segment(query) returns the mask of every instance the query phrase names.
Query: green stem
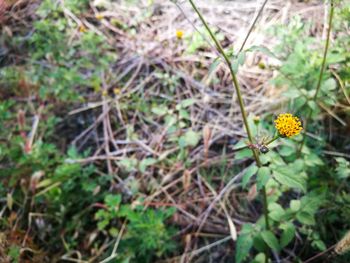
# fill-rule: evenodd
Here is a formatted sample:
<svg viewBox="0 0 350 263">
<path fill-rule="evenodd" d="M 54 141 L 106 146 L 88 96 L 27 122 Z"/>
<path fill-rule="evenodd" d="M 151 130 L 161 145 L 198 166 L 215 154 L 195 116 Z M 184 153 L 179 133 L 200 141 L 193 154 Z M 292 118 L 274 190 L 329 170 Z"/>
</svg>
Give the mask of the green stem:
<svg viewBox="0 0 350 263">
<path fill-rule="evenodd" d="M 243 49 L 250 35 L 253 30 L 255 25 L 263 10 L 268 0 L 265 0 L 261 7 L 260 8 L 260 9 L 253 22 L 250 27 L 246 36 L 238 52 L 238 53 L 242 52 Z"/>
<path fill-rule="evenodd" d="M 189 0 L 190 3 L 195 12 L 196 12 L 207 31 L 214 42 L 219 52 L 224 59 L 230 71 L 234 88 L 236 92 L 239 105 L 244 124 L 247 134 L 249 142 L 253 145 L 253 138 L 248 122 L 240 87 L 235 74 L 232 68 L 230 60 L 217 39 L 209 27 L 203 16 L 194 3 L 193 0 Z M 267 198 L 266 189 L 264 186 L 262 190 L 263 197 L 264 215 L 265 219 L 266 229 L 270 229 L 268 216 L 267 205 Z M 254 156 L 257 166 L 262 167 L 258 152 L 254 149 L 251 150 Z M 269 251 L 267 249 L 266 254 L 266 260 L 268 257 Z"/>
<path fill-rule="evenodd" d="M 270 144 L 279 138 L 281 137 L 278 135 L 276 136 L 266 143 L 266 145 L 269 145 Z"/>
<path fill-rule="evenodd" d="M 324 72 L 325 68 L 327 55 L 329 47 L 330 39 L 330 35 L 332 27 L 332 23 L 334 14 L 334 0 L 331 0 L 330 14 L 329 17 L 327 33 L 326 41 L 324 50 L 322 63 L 320 72 L 316 88 L 316 91 L 313 98 L 311 99 L 316 103 L 317 101 L 317 97 L 320 90 L 321 85 Z M 312 114 L 312 109 L 310 109 L 309 113 L 305 121 L 304 128 L 304 135 L 296 156 L 300 156 L 303 147 L 305 143 L 307 127 Z"/>
<path fill-rule="evenodd" d="M 253 143 L 253 138 L 248 124 L 246 112 L 244 106 L 244 104 L 239 85 L 238 81 L 232 67 L 230 60 L 217 39 L 210 28 L 202 15 L 192 0 L 188 0 L 193 8 L 198 15 L 201 21 L 209 34 L 211 38 L 214 42 L 219 52 L 223 57 L 226 63 L 229 68 L 233 83 L 237 96 L 241 113 L 246 131 L 247 131 L 247 135 L 250 143 Z"/>
</svg>

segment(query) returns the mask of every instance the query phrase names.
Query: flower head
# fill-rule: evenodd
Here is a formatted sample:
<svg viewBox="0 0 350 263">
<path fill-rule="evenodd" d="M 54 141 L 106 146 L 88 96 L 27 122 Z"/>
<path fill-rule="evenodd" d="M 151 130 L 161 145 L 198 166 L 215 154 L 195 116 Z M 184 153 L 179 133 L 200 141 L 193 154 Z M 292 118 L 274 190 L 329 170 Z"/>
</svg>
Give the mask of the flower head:
<svg viewBox="0 0 350 263">
<path fill-rule="evenodd" d="M 115 88 L 114 87 L 113 92 L 115 95 L 119 95 L 121 92 L 120 88 Z"/>
<path fill-rule="evenodd" d="M 273 122 L 275 122 L 275 126 L 281 136 L 290 137 L 299 134 L 302 129 L 302 125 L 298 117 L 296 117 L 289 113 L 285 113 L 283 114 L 279 114 L 278 118 Z"/>
<path fill-rule="evenodd" d="M 99 13 L 95 15 L 95 17 L 97 20 L 101 20 L 105 17 L 101 14 Z"/>
<path fill-rule="evenodd" d="M 182 39 L 184 34 L 184 31 L 180 30 L 177 30 L 176 32 L 176 36 L 178 39 Z"/>
<path fill-rule="evenodd" d="M 84 25 L 80 25 L 78 29 L 80 31 L 78 32 L 84 33 L 88 31 L 88 30 Z"/>
</svg>

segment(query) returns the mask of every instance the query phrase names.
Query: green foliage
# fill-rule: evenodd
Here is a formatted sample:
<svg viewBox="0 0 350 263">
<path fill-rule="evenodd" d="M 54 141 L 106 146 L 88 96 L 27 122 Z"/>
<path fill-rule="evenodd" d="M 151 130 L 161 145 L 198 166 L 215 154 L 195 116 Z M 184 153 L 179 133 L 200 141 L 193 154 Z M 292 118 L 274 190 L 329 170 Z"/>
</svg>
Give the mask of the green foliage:
<svg viewBox="0 0 350 263">
<path fill-rule="evenodd" d="M 279 62 L 272 68 L 277 74 L 271 83 L 281 90 L 286 99 L 282 106 L 308 123 L 307 133 L 268 144 L 275 132 L 272 123 L 274 116 L 268 113 L 257 122 L 251 114 L 248 119 L 254 141 L 247 147 L 246 138 L 236 144 L 233 149 L 245 148 L 234 153 L 234 168 L 227 169 L 230 162 L 225 152 L 230 148 L 222 147 L 222 160 L 217 167 L 202 164 L 200 144 L 203 136 L 198 128 L 203 123 L 193 123 L 193 112 L 204 104 L 186 93 L 186 99 L 174 101 L 184 81 L 180 74 L 164 71 L 143 58 L 156 83 L 164 94 L 158 97 L 151 92 L 151 99 L 146 98 L 148 87 L 118 97 L 118 119 L 133 112 L 133 121 L 122 125 L 111 116 L 111 123 L 121 129 L 116 132 L 122 141 L 142 143 L 146 139 L 136 128 L 147 123 L 155 123 L 162 128 L 160 139 L 154 136 L 156 153 L 125 152 L 115 163 L 117 167 L 111 174 L 106 174 L 105 163 L 97 161 L 95 165 L 84 164 L 91 152 L 61 145 L 57 138 L 67 136 L 56 131 L 64 114 L 87 99 L 100 97 L 101 85 L 122 84 L 129 81 L 130 75 L 115 77 L 113 72 L 118 50 L 104 37 L 111 33 L 95 30 L 97 22 L 90 17 L 93 13 L 108 8 L 109 1 L 59 1 L 43 0 L 36 11 L 37 18 L 33 23 L 33 30 L 25 36 L 16 34 L 3 40 L 17 50 L 25 50 L 26 56 L 18 56 L 19 62 L 0 69 L 1 97 L 5 98 L 0 104 L 0 191 L 5 210 L 1 212 L 0 228 L 4 232 L 15 229 L 28 230 L 34 251 L 38 251 L 37 246 L 46 250 L 54 259 L 79 251 L 84 259 L 94 254 L 101 260 L 109 256 L 116 240 L 120 240 L 115 262 L 154 262 L 173 253 L 182 254 L 174 239 L 175 229 L 168 224 L 176 209 L 162 209 L 144 205 L 143 201 L 149 190 L 159 190 L 161 178 L 152 176 L 158 173 L 174 176 L 183 176 L 183 185 L 199 183 L 201 195 L 223 189 L 225 183 L 245 167 L 241 184 L 243 191 L 249 190 L 249 198 L 258 200 L 240 202 L 231 206 L 231 195 L 220 199 L 227 209 L 233 207 L 243 214 L 237 213 L 246 223 L 241 227 L 235 247 L 235 262 L 266 262 L 266 249 L 285 257 L 296 251 L 294 261 L 301 261 L 306 257 L 333 245 L 350 225 L 350 202 L 349 185 L 350 165 L 347 154 L 339 146 L 350 140 L 339 138 L 341 126 L 321 123 L 325 118 L 335 117 L 342 125 L 349 116 L 347 109 L 350 78 L 349 26 L 350 16 L 349 7 L 336 10 L 332 42 L 326 61 L 326 69 L 322 79 L 317 102 L 314 99 L 323 59 L 323 42 L 310 34 L 311 24 L 305 23 L 301 17 L 294 17 L 288 25 L 276 25 L 270 33 L 280 40 L 275 47 L 253 46 L 235 55 L 233 46 L 225 47 L 225 54 L 229 57 L 234 73 L 245 63 L 248 52 L 259 52 Z M 190 35 L 185 35 L 176 45 L 185 44 L 185 55 L 197 55 L 209 48 L 207 31 L 202 28 Z M 153 7 L 148 9 L 127 25 L 115 18 L 109 19 L 110 25 L 128 33 L 128 37 L 138 39 L 137 25 L 144 19 L 152 17 Z M 11 244 L 7 250 L 11 262 L 21 262 L 21 253 L 19 245 Z M 260 194 L 253 196 L 265 187 L 267 194 L 267 216 L 270 227 L 266 228 Z M 208 80 L 218 78 L 210 76 L 223 60 L 216 58 L 210 67 Z M 32 122 L 40 115 L 39 126 L 31 142 L 29 138 L 33 131 Z M 260 155 L 262 166 L 252 163 L 253 157 L 251 147 Z M 198 170 L 205 180 L 190 181 L 192 171 Z M 193 72 L 206 70 L 200 65 L 194 65 Z M 225 36 L 219 32 L 218 40 L 226 44 Z M 217 141 L 215 136 L 210 149 L 215 151 Z M 265 155 L 260 154 L 262 146 L 270 149 Z M 22 112 L 25 116 L 24 124 L 19 120 Z M 99 135 L 101 127 L 96 127 L 95 133 Z M 235 193 L 235 199 L 245 195 Z M 100 149 L 105 146 L 97 139 Z M 90 114 L 95 121 L 95 111 Z M 231 189 L 238 190 L 239 183 Z M 197 191 L 190 191 L 194 197 Z M 104 98 L 111 99 L 108 93 Z M 90 4 L 95 8 L 88 10 Z M 152 128 L 150 132 L 159 132 Z"/>
<path fill-rule="evenodd" d="M 345 80 L 349 76 L 344 70 L 347 64 L 349 52 L 344 50 L 344 43 L 337 42 L 332 44 L 326 60 L 326 70 L 321 82 L 320 90 L 317 103 L 313 100 L 315 94 L 323 57 L 323 44 L 318 43 L 314 37 L 307 35 L 311 25 L 305 24 L 300 18 L 296 16 L 287 27 L 277 26 L 273 29 L 273 33 L 278 36 L 280 42 L 273 51 L 262 47 L 253 47 L 246 51 L 258 51 L 281 61 L 277 77 L 271 82 L 284 90 L 283 94 L 287 99 L 288 110 L 300 116 L 305 119 L 310 113 L 312 123 L 307 128 L 320 136 L 318 144 L 307 139 L 299 155 L 301 136 L 297 136 L 292 139 L 283 139 L 278 147 L 271 146 L 269 152 L 261 157 L 263 167 L 259 168 L 253 164 L 245 172 L 242 179 L 242 187 L 248 186 L 250 181 L 256 182 L 258 191 L 264 186 L 272 193 L 268 197 L 268 216 L 270 220 L 270 230 L 264 229 L 262 216 L 254 227 L 262 226 L 262 232 L 251 230 L 248 236 L 244 227 L 239 235 L 236 248 L 236 262 L 242 262 L 250 250 L 256 250 L 258 254 L 253 262 L 264 262 L 261 253 L 265 253 L 267 247 L 281 254 L 284 249 L 296 244 L 295 235 L 301 235 L 310 242 L 312 249 L 322 251 L 337 242 L 338 237 L 333 237 L 332 242 L 328 238 L 330 234 L 327 228 L 336 222 L 341 223 L 345 229 L 350 227 L 340 214 L 349 213 L 349 209 L 345 207 L 349 200 L 347 194 L 339 195 L 340 189 L 345 189 L 338 183 L 347 181 L 350 173 L 349 161 L 342 157 L 331 158 L 324 156 L 322 152 L 326 144 L 325 131 L 315 122 L 325 107 L 334 108 L 339 102 L 344 100 L 344 92 L 339 87 L 339 81 L 329 69 L 337 67 L 337 71 Z M 270 127 L 272 122 L 263 120 L 255 124 L 251 117 L 247 118 L 257 142 L 261 143 L 265 142 L 262 134 L 271 134 Z M 249 149 L 238 152 L 235 158 L 238 160 L 249 157 Z M 344 24 L 340 17 L 335 21 L 334 31 L 343 30 Z M 345 17 L 349 15 L 346 11 L 341 12 Z M 320 212 L 321 207 L 328 212 Z M 292 192 L 297 194 L 292 199 Z M 243 146 L 237 143 L 236 148 Z M 344 89 L 349 88 L 343 83 Z M 339 203 L 332 201 L 336 199 Z"/>
<path fill-rule="evenodd" d="M 175 248 L 175 243 L 171 240 L 171 236 L 174 230 L 166 228 L 165 222 L 175 211 L 174 209 L 158 210 L 149 209 L 145 210 L 142 206 L 138 206 L 134 207 L 129 204 L 121 204 L 121 195 L 106 195 L 104 202 L 106 209 L 99 209 L 95 215 L 95 219 L 98 220 L 98 226 L 99 230 L 108 229 L 108 233 L 116 233 L 112 235 L 117 235 L 118 231 L 113 222 L 123 219 L 126 223 L 126 229 L 121 242 L 121 246 L 123 251 L 118 258 L 119 261 L 126 260 L 143 260 L 143 262 L 152 262 L 154 254 L 160 257 Z"/>
</svg>

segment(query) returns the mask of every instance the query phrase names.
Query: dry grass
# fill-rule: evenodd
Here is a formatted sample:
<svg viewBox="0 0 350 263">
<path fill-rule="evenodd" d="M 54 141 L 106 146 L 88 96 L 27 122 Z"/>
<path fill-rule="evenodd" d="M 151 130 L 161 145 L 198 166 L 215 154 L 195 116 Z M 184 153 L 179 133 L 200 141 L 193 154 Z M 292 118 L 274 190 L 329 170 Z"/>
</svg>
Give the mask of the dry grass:
<svg viewBox="0 0 350 263">
<path fill-rule="evenodd" d="M 105 92 L 111 94 L 117 86 L 121 91 L 115 96 L 88 95 L 91 101 L 72 110 L 69 114 L 73 119 L 83 113 L 98 112 L 93 123 L 85 130 L 81 131 L 70 143 L 83 150 L 88 142 L 93 144 L 95 151 L 88 158 L 74 161 L 102 165 L 106 164 L 108 173 L 115 175 L 116 185 L 128 193 L 128 178 L 135 178 L 144 188 L 145 206 L 174 206 L 179 210 L 172 221 L 180 227 L 179 236 L 184 236 L 185 253 L 172 262 L 188 262 L 195 257 L 198 262 L 209 262 L 200 255 L 214 245 L 218 245 L 231 240 L 227 218 L 231 218 L 238 230 L 243 223 L 256 219 L 259 214 L 252 203 L 244 213 L 241 208 L 241 200 L 247 200 L 247 194 L 236 190 L 244 170 L 230 178 L 225 178 L 234 165 L 244 161 L 235 161 L 231 144 L 244 137 L 245 133 L 242 129 L 242 122 L 228 70 L 223 63 L 208 74 L 208 70 L 218 55 L 212 45 L 208 44 L 194 54 L 187 53 L 188 45 L 196 40 L 191 39 L 202 26 L 186 1 L 178 1 L 177 5 L 169 1 L 159 0 L 149 7 L 146 0 L 140 1 L 137 5 L 129 5 L 123 1 L 99 9 L 91 3 L 91 13 L 77 17 L 66 8 L 65 12 L 67 19 L 107 37 L 108 41 L 114 48 L 119 57 L 112 70 L 113 76 L 102 76 Z M 168 165 L 162 164 L 156 165 L 144 173 L 133 172 L 125 179 L 118 177 L 120 168 L 117 161 L 129 156 L 133 156 L 140 160 L 148 157 L 165 158 L 178 150 L 178 146 L 169 142 L 165 126 L 161 124 L 162 120 L 149 120 L 148 116 L 137 109 L 133 112 L 124 110 L 121 106 L 133 96 L 139 96 L 144 102 L 151 104 L 158 98 L 168 99 L 174 107 L 184 99 L 195 98 L 197 102 L 190 108 L 191 124 L 192 129 L 198 131 L 206 130 L 207 137 L 207 147 L 201 144 L 191 149 L 189 156 L 189 167 L 181 163 Z M 240 68 L 238 79 L 241 84 L 248 113 L 258 116 L 271 111 L 278 112 L 284 101 L 280 94 L 268 81 L 275 73 L 272 68 L 260 69 L 259 63 L 272 66 L 279 62 L 260 53 L 254 52 L 248 55 L 244 66 Z M 197 2 L 211 26 L 216 27 L 225 37 L 223 43 L 226 48 L 234 46 L 235 51 L 239 49 L 252 22 L 260 7 L 256 1 L 198 1 Z M 265 34 L 266 30 L 277 23 L 287 24 L 290 18 L 298 14 L 311 20 L 313 25 L 312 33 L 323 37 L 322 22 L 324 6 L 318 1 L 303 3 L 296 1 L 270 0 L 267 4 L 253 32 L 246 43 L 246 47 L 257 45 L 273 46 L 276 40 Z M 5 27 L 12 32 L 24 27 L 29 28 L 35 6 L 24 4 L 17 10 L 22 0 L 7 8 L 13 16 L 4 15 Z M 224 179 L 217 174 L 213 176 L 213 182 L 208 182 L 201 169 L 205 167 L 214 167 L 221 164 L 225 159 Z M 164 85 L 164 79 L 159 77 L 159 73 L 177 77 L 176 90 L 172 93 Z M 212 259 L 222 258 L 227 252 L 223 246 L 211 255 Z M 127 139 L 126 133 L 132 126 L 137 139 Z M 177 39 L 175 32 L 179 29 L 184 30 L 184 40 Z M 211 244 L 204 242 L 202 237 L 221 239 Z M 136 35 L 122 29 L 123 27 L 134 27 Z M 115 123 L 121 127 L 115 131 Z M 95 132 L 102 128 L 102 133 Z M 224 147 L 227 154 L 223 156 Z M 213 183 L 217 186 L 214 190 Z"/>
</svg>

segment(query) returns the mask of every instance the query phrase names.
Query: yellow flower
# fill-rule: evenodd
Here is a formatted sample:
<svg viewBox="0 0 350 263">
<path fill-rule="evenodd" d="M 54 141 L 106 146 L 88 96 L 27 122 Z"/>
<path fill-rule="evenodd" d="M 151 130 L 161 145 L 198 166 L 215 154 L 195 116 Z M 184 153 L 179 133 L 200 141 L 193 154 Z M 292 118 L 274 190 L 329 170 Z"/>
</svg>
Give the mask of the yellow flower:
<svg viewBox="0 0 350 263">
<path fill-rule="evenodd" d="M 105 17 L 101 14 L 99 13 L 95 15 L 95 17 L 97 20 L 101 20 Z"/>
<path fill-rule="evenodd" d="M 86 27 L 84 25 L 80 25 L 78 29 L 80 31 L 78 32 L 84 33 L 88 31 Z"/>
<path fill-rule="evenodd" d="M 176 32 L 176 36 L 178 39 L 182 39 L 184 34 L 184 31 L 180 30 L 177 30 Z"/>
<path fill-rule="evenodd" d="M 121 91 L 120 88 L 114 88 L 113 91 L 115 95 L 119 95 Z"/>
<path fill-rule="evenodd" d="M 283 114 L 279 114 L 278 118 L 273 122 L 275 122 L 275 126 L 281 136 L 290 137 L 299 134 L 302 129 L 302 125 L 298 117 L 296 117 L 289 113 L 285 113 Z"/>
<path fill-rule="evenodd" d="M 108 96 L 108 94 L 107 90 L 103 90 L 102 93 L 103 98 L 104 97 Z"/>
</svg>

